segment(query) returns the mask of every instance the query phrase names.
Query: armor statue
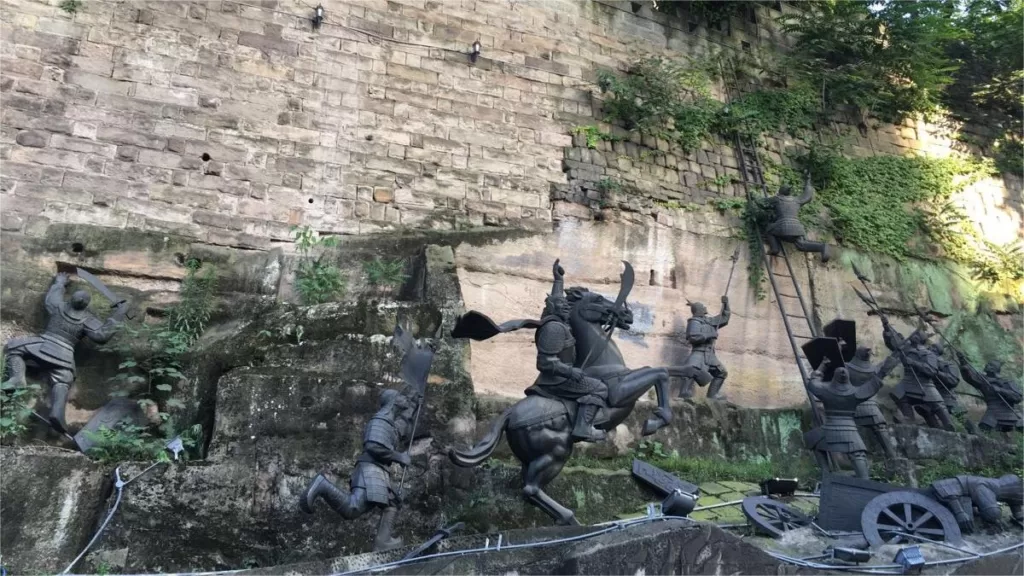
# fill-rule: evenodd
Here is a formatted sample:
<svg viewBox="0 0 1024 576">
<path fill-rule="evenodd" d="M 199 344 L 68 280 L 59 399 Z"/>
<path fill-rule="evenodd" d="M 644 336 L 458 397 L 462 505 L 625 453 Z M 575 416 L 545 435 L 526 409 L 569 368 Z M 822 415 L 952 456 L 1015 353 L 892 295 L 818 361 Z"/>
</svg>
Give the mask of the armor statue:
<svg viewBox="0 0 1024 576">
<path fill-rule="evenodd" d="M 808 386 L 808 391 L 823 404 L 825 416 L 824 425 L 805 434 L 805 444 L 815 452 L 815 458 L 822 470 L 828 470 L 827 452 L 848 454 L 858 478 L 867 479 L 869 475 L 865 444 L 859 434 L 854 418 L 858 406 L 874 396 L 880 390 L 884 377 L 895 368 L 897 361 L 891 355 L 881 366 L 873 377 L 868 378 L 859 387 L 852 384 L 849 370 L 845 367 L 836 368 L 831 381 L 823 383 L 823 375 L 829 363 L 827 357 L 812 374 Z"/>
<path fill-rule="evenodd" d="M 66 433 L 65 409 L 70 388 L 75 379 L 76 371 L 74 349 L 83 337 L 100 344 L 107 342 L 113 337 L 129 309 L 124 301 L 115 304 L 116 310 L 103 322 L 87 310 L 90 303 L 90 294 L 82 290 L 75 291 L 68 302 L 63 298 L 69 276 L 65 273 L 58 273 L 45 298 L 45 308 L 48 314 L 48 320 L 43 335 L 13 338 L 4 345 L 4 352 L 8 375 L 7 383 L 19 387 L 26 386 L 26 372 L 27 362 L 46 372 L 51 386 L 49 422 L 59 432 Z"/>
<path fill-rule="evenodd" d="M 912 423 L 915 417 L 915 411 L 921 415 L 929 426 L 943 428 L 949 431 L 955 430 L 943 399 L 936 387 L 935 380 L 939 371 L 938 357 L 927 346 L 928 336 L 920 330 L 916 330 L 906 339 L 883 318 L 883 339 L 887 348 L 899 355 L 903 366 L 903 375 L 895 390 L 891 395 L 901 414 Z"/>
<path fill-rule="evenodd" d="M 317 475 L 307 487 L 300 500 L 300 510 L 312 514 L 315 501 L 321 497 L 334 510 L 348 520 L 358 518 L 371 509 L 384 509 L 374 543 L 374 551 L 392 549 L 402 545 L 402 539 L 392 536 L 394 522 L 400 502 L 390 480 L 390 467 L 394 462 L 407 468 L 411 462 L 409 454 L 397 451 L 401 444 L 408 444 L 416 403 L 412 399 L 391 388 L 382 392 L 380 396 L 380 409 L 364 427 L 363 452 L 357 459 L 356 466 L 350 478 L 350 492 L 346 494 L 326 478 L 323 473 Z"/>
<path fill-rule="evenodd" d="M 707 310 L 704 304 L 696 302 L 690 304 L 692 316 L 687 323 L 686 338 L 693 348 L 684 362 L 684 367 L 692 367 L 709 373 L 711 377 L 707 398 L 722 400 L 726 399 L 720 392 L 728 373 L 726 369 L 715 353 L 715 345 L 721 328 L 728 324 L 731 314 L 728 297 L 723 295 L 721 299 L 723 307 L 719 315 L 711 317 L 707 316 Z M 680 390 L 680 397 L 688 398 L 693 396 L 694 378 L 684 378 Z"/>
<path fill-rule="evenodd" d="M 1018 522 L 1024 522 L 1024 485 L 1018 476 L 1010 474 L 997 478 L 963 475 L 933 482 L 930 487 L 931 495 L 952 511 L 962 531 L 970 533 L 975 531 L 974 511 L 976 507 L 985 523 L 998 524 L 1001 519 L 1000 503 L 1006 503 L 1010 509 L 1011 517 Z"/>
<path fill-rule="evenodd" d="M 937 370 L 935 379 L 938 384 L 936 387 L 951 418 L 963 422 L 968 432 L 975 433 L 974 423 L 966 419 L 967 410 L 959 401 L 954 391 L 961 381 L 958 366 L 944 357 L 945 347 L 942 342 L 936 342 L 929 347 L 937 359 Z"/>
<path fill-rule="evenodd" d="M 1013 407 L 1021 404 L 1024 397 L 1020 387 L 1013 381 L 1000 375 L 1002 366 L 1001 362 L 994 360 L 986 363 L 983 376 L 970 364 L 962 353 L 958 353 L 958 360 L 964 381 L 981 392 L 986 403 L 986 411 L 979 425 L 980 429 L 1004 431 L 1019 430 L 1024 429 L 1024 423 Z"/>
<path fill-rule="evenodd" d="M 804 193 L 800 198 L 793 198 L 791 188 L 785 185 L 781 187 L 777 195 L 767 199 L 765 207 L 775 212 L 772 222 L 765 230 L 770 249 L 768 255 L 778 255 L 782 250 L 782 241 L 793 243 L 797 250 L 805 252 L 820 252 L 822 262 L 828 262 L 831 256 L 830 247 L 825 243 L 806 240 L 806 231 L 798 216 L 800 208 L 813 200 L 813 191 L 809 175 L 805 176 Z"/>
<path fill-rule="evenodd" d="M 572 436 L 579 440 L 596 442 L 606 439 L 606 432 L 594 428 L 594 421 L 600 409 L 607 406 L 608 388 L 602 381 L 585 375 L 582 369 L 574 367 L 575 357 L 575 340 L 568 322 L 571 308 L 564 291 L 564 271 L 556 259 L 553 269 L 554 279 L 551 293 L 545 300 L 545 306 L 540 325 L 535 334 L 535 342 L 537 349 L 537 368 L 540 373 L 532 386 L 524 392 L 528 395 L 537 395 L 576 402 L 576 416 Z"/>
<path fill-rule="evenodd" d="M 857 406 L 854 416 L 854 420 L 857 426 L 863 426 L 870 430 L 883 449 L 886 459 L 892 459 L 897 457 L 893 440 L 890 435 L 886 421 L 876 400 L 877 391 Z M 846 363 L 851 383 L 856 387 L 867 385 L 873 385 L 883 379 L 879 374 L 879 366 L 872 366 L 871 361 L 872 350 L 867 347 L 858 347 L 852 359 Z"/>
</svg>

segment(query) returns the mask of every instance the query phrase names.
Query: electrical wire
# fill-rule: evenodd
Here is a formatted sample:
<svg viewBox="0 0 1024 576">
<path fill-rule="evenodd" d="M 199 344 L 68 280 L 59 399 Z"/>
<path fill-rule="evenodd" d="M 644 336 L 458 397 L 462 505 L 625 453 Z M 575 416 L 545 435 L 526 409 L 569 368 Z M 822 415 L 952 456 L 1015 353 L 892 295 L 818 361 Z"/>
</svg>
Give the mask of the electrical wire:
<svg viewBox="0 0 1024 576">
<path fill-rule="evenodd" d="M 61 575 L 68 574 L 78 561 L 87 553 L 103 532 L 117 510 L 122 499 L 123 489 L 126 483 L 121 480 L 119 467 L 115 469 L 115 486 L 117 490 L 117 495 L 114 503 L 105 519 L 99 528 L 85 547 L 65 569 L 60 573 Z"/>
</svg>

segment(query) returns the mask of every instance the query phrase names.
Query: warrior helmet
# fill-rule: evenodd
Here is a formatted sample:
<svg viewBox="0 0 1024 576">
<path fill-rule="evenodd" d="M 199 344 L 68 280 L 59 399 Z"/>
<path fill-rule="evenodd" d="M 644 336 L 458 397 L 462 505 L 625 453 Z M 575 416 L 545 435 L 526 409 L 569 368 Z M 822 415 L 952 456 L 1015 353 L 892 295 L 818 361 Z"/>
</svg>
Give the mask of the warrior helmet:
<svg viewBox="0 0 1024 576">
<path fill-rule="evenodd" d="M 778 191 L 778 195 L 783 196 L 790 196 L 792 192 L 791 186 L 787 185 L 782 185 Z"/>
<path fill-rule="evenodd" d="M 843 367 L 837 367 L 834 372 L 832 381 L 836 383 L 842 384 L 846 384 L 850 382 L 849 374 L 847 368 Z"/>
<path fill-rule="evenodd" d="M 984 372 L 988 375 L 994 376 L 999 374 L 1002 366 L 1002 362 L 998 360 L 991 360 L 985 365 Z"/>
<path fill-rule="evenodd" d="M 1024 499 L 1024 484 L 1019 476 L 1008 474 L 998 478 L 999 491 L 998 500 L 1005 502 L 1016 503 L 1021 503 Z"/>
<path fill-rule="evenodd" d="M 89 306 L 91 299 L 89 293 L 83 290 L 79 290 L 74 292 L 70 300 L 71 307 L 76 310 L 84 310 Z"/>
<path fill-rule="evenodd" d="M 872 349 L 869 347 L 862 346 L 858 347 L 855 353 L 855 359 L 863 361 L 869 361 L 872 355 Z"/>
<path fill-rule="evenodd" d="M 707 309 L 705 305 L 700 302 L 688 302 L 691 312 L 694 317 L 699 317 L 707 315 Z"/>
</svg>

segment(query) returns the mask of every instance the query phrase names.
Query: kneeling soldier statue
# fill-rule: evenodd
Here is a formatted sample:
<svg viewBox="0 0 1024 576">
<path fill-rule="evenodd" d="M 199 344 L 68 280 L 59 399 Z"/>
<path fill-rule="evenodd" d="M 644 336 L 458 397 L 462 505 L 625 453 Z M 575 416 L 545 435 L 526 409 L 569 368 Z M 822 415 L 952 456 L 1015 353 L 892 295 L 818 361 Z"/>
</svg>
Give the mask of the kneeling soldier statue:
<svg viewBox="0 0 1024 576">
<path fill-rule="evenodd" d="M 408 442 L 415 408 L 414 402 L 396 390 L 388 389 L 381 393 L 379 411 L 370 419 L 364 430 L 363 451 L 350 478 L 350 492 L 346 494 L 332 483 L 321 473 L 312 480 L 300 500 L 300 508 L 307 513 L 312 513 L 315 501 L 321 497 L 333 509 L 347 519 L 356 519 L 371 509 L 383 509 L 382 517 L 374 543 L 374 551 L 396 548 L 402 545 L 402 539 L 392 537 L 393 525 L 399 504 L 398 496 L 391 483 L 390 466 L 395 463 L 408 467 L 411 462 L 409 454 L 397 452 L 398 445 Z"/>
<path fill-rule="evenodd" d="M 47 374 L 51 386 L 49 422 L 58 432 L 66 433 L 65 408 L 71 386 L 75 380 L 76 368 L 74 356 L 75 347 L 84 337 L 101 345 L 113 337 L 128 311 L 127 302 L 116 298 L 94 277 L 83 271 L 79 271 L 79 276 L 94 286 L 114 303 L 115 312 L 103 322 L 87 310 L 90 303 L 90 294 L 82 290 L 75 291 L 68 302 L 64 300 L 64 291 L 69 278 L 67 273 L 58 273 L 45 298 L 45 308 L 49 316 L 45 330 L 42 335 L 14 338 L 7 342 L 4 348 L 8 377 L 6 384 L 21 387 L 26 386 L 26 374 L 27 362 L 39 368 Z"/>
</svg>

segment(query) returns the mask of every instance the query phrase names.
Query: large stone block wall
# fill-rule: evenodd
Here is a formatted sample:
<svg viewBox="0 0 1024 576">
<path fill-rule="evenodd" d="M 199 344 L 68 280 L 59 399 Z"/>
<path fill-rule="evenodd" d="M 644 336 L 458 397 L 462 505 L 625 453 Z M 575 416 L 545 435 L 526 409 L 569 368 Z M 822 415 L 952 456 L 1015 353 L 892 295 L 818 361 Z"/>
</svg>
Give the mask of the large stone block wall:
<svg viewBox="0 0 1024 576">
<path fill-rule="evenodd" d="M 288 238 L 290 225 L 309 224 L 322 231 L 351 234 L 409 227 L 451 229 L 489 224 L 544 229 L 553 217 L 585 215 L 566 188 L 566 172 L 598 167 L 587 174 L 620 171 L 653 199 L 700 203 L 709 196 L 741 194 L 735 185 L 707 186 L 707 180 L 737 174 L 731 148 L 714 142 L 687 156 L 667 148 L 663 142 L 639 142 L 668 153 L 647 159 L 631 143 L 594 151 L 572 148 L 571 127 L 594 123 L 598 105 L 591 96 L 597 68 L 619 68 L 644 53 L 695 57 L 714 49 L 750 49 L 780 41 L 769 19 L 778 12 L 763 6 L 757 23 L 738 17 L 719 31 L 667 17 L 637 3 L 608 1 L 404 0 L 325 1 L 327 20 L 313 31 L 310 3 L 297 0 L 166 2 L 88 0 L 70 15 L 48 0 L 4 0 L 0 33 L 2 113 L 0 148 L 4 232 L 40 235 L 54 222 L 164 231 L 224 245 L 263 249 Z M 952 140 L 934 137 L 925 125 L 877 126 L 853 144 L 857 153 L 948 152 Z M 998 209 L 1008 196 L 997 182 L 988 202 Z M 483 54 L 473 65 L 466 54 L 477 39 Z M 1019 197 L 1009 230 L 1020 235 Z"/>
</svg>

